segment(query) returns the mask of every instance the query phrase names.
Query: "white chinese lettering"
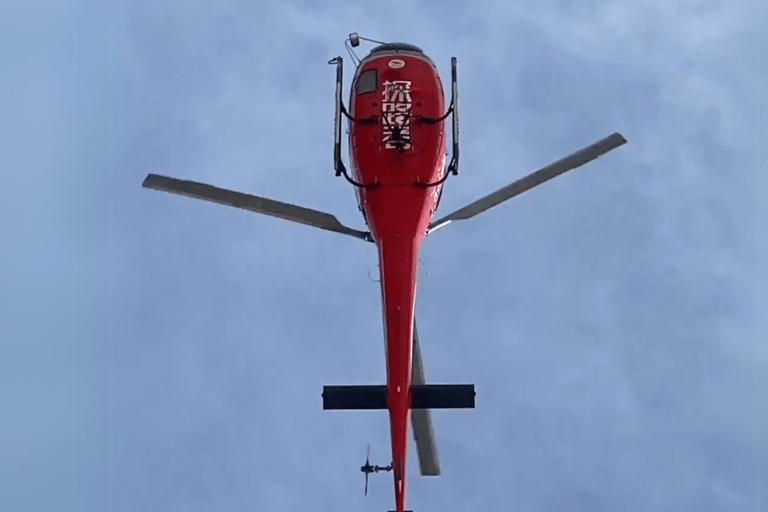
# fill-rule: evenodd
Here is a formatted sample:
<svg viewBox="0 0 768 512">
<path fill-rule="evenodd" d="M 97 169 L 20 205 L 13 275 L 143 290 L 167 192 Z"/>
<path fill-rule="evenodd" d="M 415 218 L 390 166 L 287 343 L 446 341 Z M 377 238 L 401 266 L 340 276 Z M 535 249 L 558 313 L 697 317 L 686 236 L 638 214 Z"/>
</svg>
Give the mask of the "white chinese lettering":
<svg viewBox="0 0 768 512">
<path fill-rule="evenodd" d="M 410 93 L 412 81 L 385 81 L 382 93 L 382 126 L 383 132 L 382 141 L 387 149 L 405 150 L 410 148 L 410 114 L 412 103 Z"/>
</svg>

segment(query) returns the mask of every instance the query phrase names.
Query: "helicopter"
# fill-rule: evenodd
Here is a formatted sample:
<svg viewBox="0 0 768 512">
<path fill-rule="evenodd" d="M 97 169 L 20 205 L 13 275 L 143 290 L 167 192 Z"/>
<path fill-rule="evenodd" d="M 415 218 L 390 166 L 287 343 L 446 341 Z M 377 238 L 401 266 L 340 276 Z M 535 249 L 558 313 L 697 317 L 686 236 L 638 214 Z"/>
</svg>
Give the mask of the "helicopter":
<svg viewBox="0 0 768 512">
<path fill-rule="evenodd" d="M 459 103 L 456 56 L 451 58 L 451 102 L 446 106 L 443 84 L 435 64 L 420 47 L 407 43 L 385 43 L 351 33 L 344 43 L 356 66 L 350 92 L 349 111 L 342 101 L 343 59 L 339 55 L 328 62 L 336 67 L 333 164 L 336 177 L 343 176 L 354 188 L 359 209 L 368 230 L 350 229 L 329 213 L 201 183 L 154 174 L 147 175 L 142 187 L 214 202 L 357 238 L 375 245 L 378 253 L 386 363 L 386 385 L 323 386 L 323 410 L 389 410 L 392 463 L 384 467 L 366 464 L 360 468 L 366 478 L 366 495 L 370 473 L 393 472 L 396 512 L 405 512 L 406 440 L 410 420 L 422 476 L 438 476 L 440 472 L 430 413 L 431 408 L 475 408 L 475 391 L 473 384 L 426 384 L 414 314 L 419 250 L 423 240 L 447 225 L 473 217 L 566 172 L 579 167 L 628 142 L 618 131 L 499 189 L 443 217 L 433 220 L 447 179 L 459 173 Z M 342 161 L 341 132 L 343 117 L 347 120 L 351 174 Z M 351 48 L 359 46 L 361 40 L 377 44 L 366 57 L 359 59 Z M 447 158 L 447 116 L 451 116 L 451 159 Z"/>
</svg>

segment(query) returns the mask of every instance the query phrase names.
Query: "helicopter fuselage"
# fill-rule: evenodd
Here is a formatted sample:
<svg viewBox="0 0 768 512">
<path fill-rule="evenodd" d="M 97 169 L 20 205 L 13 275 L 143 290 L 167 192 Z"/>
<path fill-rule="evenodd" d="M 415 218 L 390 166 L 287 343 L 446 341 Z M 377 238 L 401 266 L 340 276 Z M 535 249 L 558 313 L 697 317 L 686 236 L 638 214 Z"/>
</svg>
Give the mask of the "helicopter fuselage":
<svg viewBox="0 0 768 512">
<path fill-rule="evenodd" d="M 366 184 L 377 183 L 377 187 L 357 188 L 358 203 L 378 249 L 386 361 L 387 406 L 389 411 L 396 511 L 403 512 L 404 506 L 408 420 L 411 403 L 412 349 L 417 269 L 419 248 L 440 198 L 442 185 L 423 186 L 441 180 L 445 168 L 446 136 L 443 121 L 424 121 L 439 119 L 445 112 L 443 86 L 434 63 L 420 51 L 397 49 L 373 52 L 361 62 L 353 80 L 350 102 L 349 140 L 351 169 L 355 180 Z"/>
<path fill-rule="evenodd" d="M 355 185 L 358 203 L 369 231 L 348 228 L 330 213 L 198 182 L 148 173 L 141 186 L 230 206 L 376 243 L 379 262 L 386 364 L 386 385 L 323 386 L 323 410 L 354 410 L 389 409 L 392 463 L 386 467 L 366 465 L 360 468 L 367 478 L 371 472 L 393 471 L 397 512 L 404 512 L 407 435 L 410 418 L 421 474 L 436 477 L 440 471 L 429 409 L 475 407 L 475 392 L 473 384 L 426 384 L 414 313 L 419 249 L 425 236 L 454 222 L 466 220 L 584 164 L 628 142 L 618 131 L 516 180 L 436 220 L 431 220 L 442 195 L 442 184 L 448 176 L 458 174 L 459 155 L 458 102 L 456 57 L 451 58 L 451 101 L 447 111 L 441 79 L 433 62 L 417 47 L 403 43 L 383 43 L 359 62 L 352 85 L 349 113 L 342 102 L 343 60 L 338 56 L 327 62 L 336 66 L 334 142 L 334 172 Z M 341 115 L 348 116 L 351 178 L 341 158 Z M 452 155 L 447 167 L 445 118 L 451 115 Z M 355 47 L 361 38 L 354 32 L 348 40 Z"/>
</svg>

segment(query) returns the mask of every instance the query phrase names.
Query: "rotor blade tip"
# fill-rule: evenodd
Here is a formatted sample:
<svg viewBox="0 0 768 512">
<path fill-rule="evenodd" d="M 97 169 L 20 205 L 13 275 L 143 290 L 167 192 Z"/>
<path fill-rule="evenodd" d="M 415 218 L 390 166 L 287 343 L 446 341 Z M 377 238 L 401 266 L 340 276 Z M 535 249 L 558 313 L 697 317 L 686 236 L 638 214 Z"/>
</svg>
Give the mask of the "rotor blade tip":
<svg viewBox="0 0 768 512">
<path fill-rule="evenodd" d="M 151 188 L 153 183 L 156 181 L 159 176 L 155 174 L 148 174 L 145 178 L 142 183 L 142 187 L 147 188 Z"/>
</svg>

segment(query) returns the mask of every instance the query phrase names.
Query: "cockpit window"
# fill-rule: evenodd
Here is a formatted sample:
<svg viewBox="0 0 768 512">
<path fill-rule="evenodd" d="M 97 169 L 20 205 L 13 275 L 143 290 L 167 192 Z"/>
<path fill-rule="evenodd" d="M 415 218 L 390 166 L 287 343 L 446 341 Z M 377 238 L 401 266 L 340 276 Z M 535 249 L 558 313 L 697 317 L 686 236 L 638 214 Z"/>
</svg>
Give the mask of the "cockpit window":
<svg viewBox="0 0 768 512">
<path fill-rule="evenodd" d="M 378 46 L 371 50 L 370 54 L 374 53 L 392 51 L 406 51 L 422 53 L 423 55 L 423 50 L 417 46 L 407 43 L 386 43 Z"/>
<path fill-rule="evenodd" d="M 357 86 L 357 94 L 369 93 L 375 91 L 377 87 L 377 76 L 376 69 L 370 69 L 365 71 L 358 77 Z"/>
</svg>

